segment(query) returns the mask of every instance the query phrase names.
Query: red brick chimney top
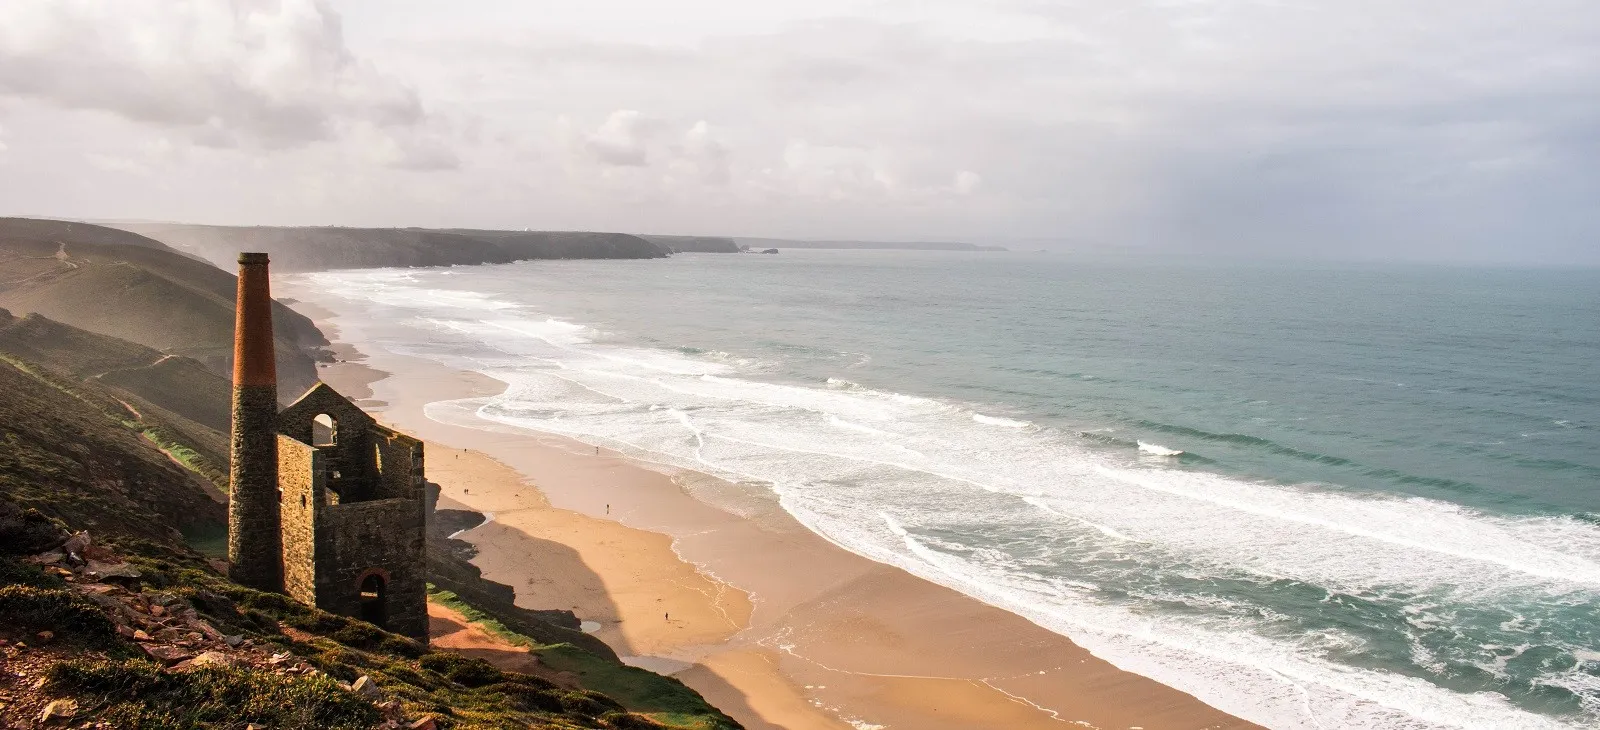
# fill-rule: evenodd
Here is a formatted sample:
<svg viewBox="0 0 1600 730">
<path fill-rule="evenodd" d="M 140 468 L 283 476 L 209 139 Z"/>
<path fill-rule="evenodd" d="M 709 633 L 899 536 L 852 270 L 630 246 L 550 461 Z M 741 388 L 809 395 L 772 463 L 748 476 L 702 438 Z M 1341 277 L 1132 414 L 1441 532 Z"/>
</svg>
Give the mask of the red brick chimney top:
<svg viewBox="0 0 1600 730">
<path fill-rule="evenodd" d="M 240 253 L 238 259 L 240 265 L 237 288 L 234 363 L 234 386 L 276 386 L 275 358 L 268 265 L 268 255 L 264 253 Z"/>
</svg>

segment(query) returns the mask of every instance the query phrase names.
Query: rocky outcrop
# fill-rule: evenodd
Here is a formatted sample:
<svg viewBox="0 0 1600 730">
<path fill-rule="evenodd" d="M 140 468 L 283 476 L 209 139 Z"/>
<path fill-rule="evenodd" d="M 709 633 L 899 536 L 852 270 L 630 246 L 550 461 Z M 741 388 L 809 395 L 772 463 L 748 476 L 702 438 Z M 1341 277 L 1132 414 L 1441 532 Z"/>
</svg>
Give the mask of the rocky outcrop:
<svg viewBox="0 0 1600 730">
<path fill-rule="evenodd" d="M 738 244 L 731 237 L 711 236 L 691 236 L 646 234 L 641 236 L 669 253 L 695 252 L 708 253 L 736 253 L 740 251 Z"/>
<path fill-rule="evenodd" d="M 802 240 L 767 238 L 740 237 L 736 239 L 739 244 L 748 247 L 768 247 L 776 245 L 785 248 L 814 249 L 902 250 L 947 251 L 1007 251 L 1005 247 L 957 242 L 901 241 Z"/>
</svg>

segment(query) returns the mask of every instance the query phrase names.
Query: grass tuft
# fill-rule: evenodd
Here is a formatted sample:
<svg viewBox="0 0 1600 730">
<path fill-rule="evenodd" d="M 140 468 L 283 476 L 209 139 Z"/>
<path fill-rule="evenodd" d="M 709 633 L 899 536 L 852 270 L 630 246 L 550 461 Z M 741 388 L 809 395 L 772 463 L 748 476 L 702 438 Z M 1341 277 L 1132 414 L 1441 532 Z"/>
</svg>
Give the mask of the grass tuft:
<svg viewBox="0 0 1600 730">
<path fill-rule="evenodd" d="M 96 605 L 73 591 L 59 588 L 45 588 L 28 585 L 7 585 L 0 588 L 0 624 L 8 630 L 29 633 L 46 630 L 56 633 L 61 640 L 85 646 L 122 653 L 130 651 L 115 631 L 115 626 Z"/>
<path fill-rule="evenodd" d="M 381 718 L 375 706 L 351 693 L 331 678 L 322 676 L 292 676 L 248 669 L 206 668 L 183 673 L 166 672 L 150 661 L 68 660 L 53 665 L 47 675 L 47 687 L 53 691 L 87 694 L 99 701 L 94 714 L 115 726 L 175 730 L 238 726 L 252 722 L 283 730 L 357 730 L 371 727 Z"/>
</svg>

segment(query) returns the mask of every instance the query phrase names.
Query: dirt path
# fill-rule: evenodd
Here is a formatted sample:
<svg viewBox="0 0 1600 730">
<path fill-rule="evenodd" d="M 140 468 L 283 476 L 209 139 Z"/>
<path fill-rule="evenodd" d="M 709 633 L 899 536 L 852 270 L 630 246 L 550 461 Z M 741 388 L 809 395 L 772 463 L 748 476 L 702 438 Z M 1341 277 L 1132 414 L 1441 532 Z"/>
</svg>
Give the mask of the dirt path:
<svg viewBox="0 0 1600 730">
<path fill-rule="evenodd" d="M 542 677 L 566 686 L 576 686 L 574 678 L 567 674 L 546 668 L 525 648 L 511 643 L 470 622 L 461 613 L 429 600 L 429 640 L 431 648 L 446 650 L 469 657 L 482 658 L 500 670 L 518 672 Z"/>
</svg>

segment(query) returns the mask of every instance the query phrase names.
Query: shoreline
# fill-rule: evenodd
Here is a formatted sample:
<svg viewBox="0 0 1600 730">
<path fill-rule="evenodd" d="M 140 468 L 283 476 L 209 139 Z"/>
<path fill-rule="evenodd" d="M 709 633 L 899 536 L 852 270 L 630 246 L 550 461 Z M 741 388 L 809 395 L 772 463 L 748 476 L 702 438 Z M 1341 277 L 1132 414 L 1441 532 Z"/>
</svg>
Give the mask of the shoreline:
<svg viewBox="0 0 1600 730">
<path fill-rule="evenodd" d="M 856 555 L 813 533 L 772 503 L 754 515 L 737 515 L 696 499 L 672 476 L 574 440 L 483 423 L 481 430 L 432 420 L 425 411 L 431 403 L 498 395 L 507 385 L 477 373 L 452 370 L 437 363 L 342 342 L 333 346 L 339 361 L 320 368 L 322 378 L 390 425 L 428 441 L 428 477 L 443 487 L 439 507 L 473 510 L 490 519 L 456 536 L 477 546 L 483 577 L 514 586 L 520 607 L 569 609 L 600 626 L 594 633 L 633 664 L 676 676 L 747 727 L 840 730 L 1089 727 L 1193 728 L 1254 727 L 1177 690 L 1108 664 L 1065 638 L 1017 616 L 897 569 Z M 334 312 L 308 298 L 305 285 L 293 281 L 282 289 L 333 340 L 342 340 Z M 697 483 L 712 477 L 690 473 Z"/>
</svg>

